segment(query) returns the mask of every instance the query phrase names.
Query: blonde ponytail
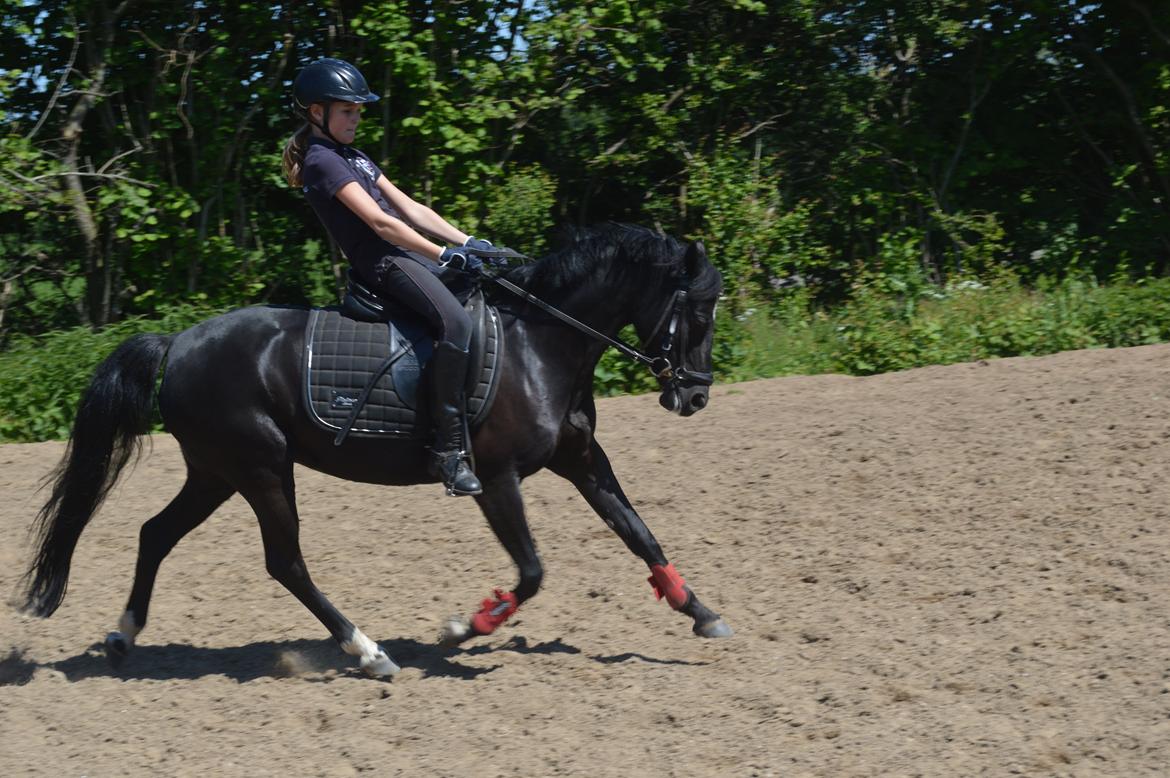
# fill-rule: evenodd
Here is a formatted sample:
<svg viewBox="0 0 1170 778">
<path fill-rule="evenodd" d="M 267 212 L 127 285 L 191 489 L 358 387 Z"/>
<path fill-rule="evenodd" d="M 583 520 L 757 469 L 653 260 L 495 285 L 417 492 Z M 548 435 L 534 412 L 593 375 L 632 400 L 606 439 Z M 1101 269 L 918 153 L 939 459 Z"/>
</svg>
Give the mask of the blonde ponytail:
<svg viewBox="0 0 1170 778">
<path fill-rule="evenodd" d="M 292 135 L 286 143 L 282 156 L 282 168 L 284 175 L 290 186 L 300 189 L 303 185 L 303 166 L 309 138 L 311 133 L 311 125 L 306 123 Z"/>
</svg>

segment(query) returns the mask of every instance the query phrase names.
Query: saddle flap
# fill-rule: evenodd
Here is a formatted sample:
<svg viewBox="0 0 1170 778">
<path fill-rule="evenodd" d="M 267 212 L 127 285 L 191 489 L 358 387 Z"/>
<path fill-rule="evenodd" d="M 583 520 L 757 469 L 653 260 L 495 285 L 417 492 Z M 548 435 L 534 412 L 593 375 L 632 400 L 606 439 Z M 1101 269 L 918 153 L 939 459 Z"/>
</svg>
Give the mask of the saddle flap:
<svg viewBox="0 0 1170 778">
<path fill-rule="evenodd" d="M 487 308 L 482 292 L 477 291 L 465 306 L 472 324 L 470 343 L 468 348 L 470 355 L 469 366 L 465 390 L 466 394 L 470 399 L 474 394 L 479 375 L 484 363 L 487 334 L 485 327 Z"/>
<path fill-rule="evenodd" d="M 421 380 L 423 368 L 433 354 L 434 344 L 424 324 L 415 317 L 391 320 L 390 326 L 396 326 L 402 338 L 413 352 L 414 359 L 402 359 L 395 361 L 391 367 L 391 375 L 398 398 L 412 410 L 417 410 L 418 387 Z"/>
</svg>

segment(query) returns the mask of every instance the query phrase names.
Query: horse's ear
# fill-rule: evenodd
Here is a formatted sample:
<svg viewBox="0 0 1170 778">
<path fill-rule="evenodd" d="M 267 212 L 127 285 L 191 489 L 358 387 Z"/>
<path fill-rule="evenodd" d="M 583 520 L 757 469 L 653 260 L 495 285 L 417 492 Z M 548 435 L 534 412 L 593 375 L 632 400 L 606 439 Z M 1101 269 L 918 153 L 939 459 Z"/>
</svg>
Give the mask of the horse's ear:
<svg viewBox="0 0 1170 778">
<path fill-rule="evenodd" d="M 708 262 L 705 246 L 702 241 L 696 241 L 688 244 L 684 260 L 684 266 L 688 275 L 693 277 L 697 275 L 704 264 Z"/>
</svg>

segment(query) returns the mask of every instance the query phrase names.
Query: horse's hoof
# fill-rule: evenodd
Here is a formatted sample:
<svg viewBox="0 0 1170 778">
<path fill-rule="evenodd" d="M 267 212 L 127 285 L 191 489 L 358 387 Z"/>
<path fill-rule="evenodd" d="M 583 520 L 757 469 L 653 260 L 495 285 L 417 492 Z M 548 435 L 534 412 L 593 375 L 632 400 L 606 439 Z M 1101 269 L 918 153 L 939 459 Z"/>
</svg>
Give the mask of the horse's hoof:
<svg viewBox="0 0 1170 778">
<path fill-rule="evenodd" d="M 105 652 L 108 660 L 114 669 L 119 669 L 125 660 L 131 647 L 122 632 L 111 632 L 106 637 L 104 642 Z"/>
<path fill-rule="evenodd" d="M 370 677 L 380 678 L 392 676 L 400 671 L 400 667 L 394 662 L 389 657 L 383 650 L 379 650 L 377 654 L 372 657 L 363 657 L 360 662 L 361 670 Z"/>
<path fill-rule="evenodd" d="M 701 625 L 695 624 L 693 628 L 693 632 L 700 637 L 711 638 L 720 638 L 731 637 L 734 633 L 732 629 L 721 619 L 717 619 Z"/>
<path fill-rule="evenodd" d="M 464 617 L 453 616 L 447 619 L 440 631 L 438 640 L 440 645 L 450 647 L 456 646 L 473 636 L 469 621 Z"/>
</svg>

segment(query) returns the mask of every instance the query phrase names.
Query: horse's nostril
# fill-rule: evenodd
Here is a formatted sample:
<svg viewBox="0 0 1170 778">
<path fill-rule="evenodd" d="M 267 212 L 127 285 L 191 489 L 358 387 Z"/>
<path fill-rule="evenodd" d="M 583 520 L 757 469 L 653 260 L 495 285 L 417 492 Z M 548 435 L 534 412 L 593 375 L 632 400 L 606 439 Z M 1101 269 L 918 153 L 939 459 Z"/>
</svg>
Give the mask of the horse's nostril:
<svg viewBox="0 0 1170 778">
<path fill-rule="evenodd" d="M 680 408 L 680 399 L 678 393 L 674 391 L 665 391 L 660 395 L 659 402 L 662 407 L 671 412 L 678 412 Z"/>
<path fill-rule="evenodd" d="M 706 406 L 708 399 L 706 394 L 698 393 L 691 397 L 691 405 L 694 410 L 700 410 Z"/>
</svg>

